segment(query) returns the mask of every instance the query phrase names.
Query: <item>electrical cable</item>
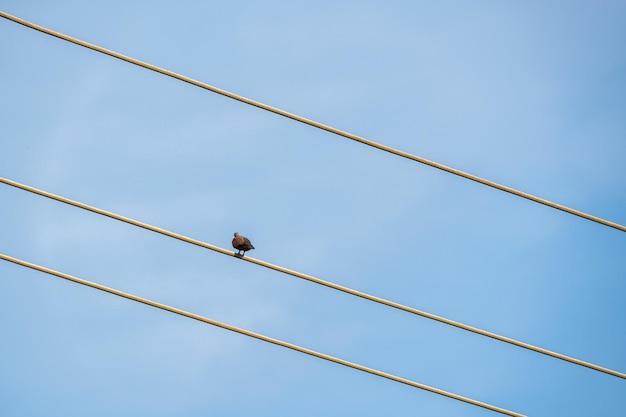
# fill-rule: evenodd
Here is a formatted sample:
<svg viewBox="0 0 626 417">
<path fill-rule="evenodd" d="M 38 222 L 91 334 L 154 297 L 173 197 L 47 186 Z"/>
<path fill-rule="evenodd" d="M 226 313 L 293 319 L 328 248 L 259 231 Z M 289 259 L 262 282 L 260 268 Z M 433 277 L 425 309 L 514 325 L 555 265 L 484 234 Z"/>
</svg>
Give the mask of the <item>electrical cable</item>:
<svg viewBox="0 0 626 417">
<path fill-rule="evenodd" d="M 0 17 L 4 18 L 38 31 L 133 64 L 168 76 L 262 109 L 329 132 L 361 143 L 392 154 L 406 158 L 488 186 L 529 200 L 610 227 L 626 232 L 626 226 L 591 215 L 512 188 L 447 166 L 370 140 L 294 114 L 256 101 L 210 85 L 122 54 L 81 40 L 44 27 L 0 11 Z"/>
<path fill-rule="evenodd" d="M 338 358 L 296 345 L 227 324 L 173 307 L 127 293 L 89 281 L 5 255 L 0 253 L 0 259 L 52 275 L 134 301 L 190 318 L 250 337 L 303 353 L 381 377 L 434 393 L 510 416 L 517 417 L 525 417 L 524 415 L 472 399 L 423 384 Z"/>
<path fill-rule="evenodd" d="M 378 297 L 292 270 L 257 259 L 246 256 L 241 259 L 255 264 L 340 291 L 371 301 L 417 315 L 500 341 L 507 343 L 591 369 L 624 379 L 626 379 L 626 374 L 542 348 L 458 322 Z M 135 226 L 140 227 L 188 243 L 192 244 L 230 256 L 235 256 L 233 252 L 214 245 L 191 238 L 154 226 L 126 217 L 54 194 L 1 177 L 0 182 L 13 187 L 89 211 Z"/>
</svg>

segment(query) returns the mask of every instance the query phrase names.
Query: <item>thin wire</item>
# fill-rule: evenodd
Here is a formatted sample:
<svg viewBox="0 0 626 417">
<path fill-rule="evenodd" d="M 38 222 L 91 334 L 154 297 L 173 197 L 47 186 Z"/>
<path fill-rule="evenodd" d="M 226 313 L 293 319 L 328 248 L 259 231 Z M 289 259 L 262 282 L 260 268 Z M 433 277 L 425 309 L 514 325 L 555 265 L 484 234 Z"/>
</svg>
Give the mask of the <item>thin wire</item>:
<svg viewBox="0 0 626 417">
<path fill-rule="evenodd" d="M 406 158 L 497 189 L 580 217 L 610 227 L 626 232 L 626 226 L 597 217 L 535 196 L 465 172 L 409 153 L 392 148 L 364 138 L 297 115 L 256 101 L 213 86 L 176 73 L 104 48 L 38 25 L 1 11 L 0 16 L 12 21 L 47 34 L 84 47 L 171 77 L 210 91 L 277 114 L 297 121 L 364 144 L 392 154 Z"/>
<path fill-rule="evenodd" d="M 245 256 L 243 260 L 280 272 L 340 291 L 371 301 L 430 319 L 468 331 L 562 360 L 621 378 L 626 380 L 626 374 L 542 348 L 458 322 L 378 297 L 292 270 L 257 259 Z M 39 195 L 67 204 L 102 215 L 188 243 L 192 244 L 230 256 L 235 256 L 233 252 L 214 245 L 197 240 L 120 215 L 41 190 L 1 177 L 0 182 Z"/>
<path fill-rule="evenodd" d="M 173 307 L 143 298 L 108 287 L 34 264 L 5 255 L 0 253 L 0 259 L 68 280 L 138 302 L 190 318 L 267 342 L 352 368 L 394 381 L 418 388 L 500 413 L 515 417 L 525 417 L 521 414 L 511 411 L 482 402 L 436 388 L 374 369 L 302 347 L 227 324 Z"/>
</svg>

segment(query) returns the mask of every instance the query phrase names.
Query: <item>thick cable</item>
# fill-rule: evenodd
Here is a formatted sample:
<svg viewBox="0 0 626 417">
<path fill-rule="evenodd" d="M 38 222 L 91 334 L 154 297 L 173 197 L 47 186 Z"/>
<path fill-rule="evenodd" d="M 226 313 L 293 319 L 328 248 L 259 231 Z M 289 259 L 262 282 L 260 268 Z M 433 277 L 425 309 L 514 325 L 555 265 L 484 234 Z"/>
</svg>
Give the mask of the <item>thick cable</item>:
<svg viewBox="0 0 626 417">
<path fill-rule="evenodd" d="M 61 39 L 133 64 L 179 80 L 265 110 L 361 143 L 395 155 L 403 157 L 447 172 L 544 205 L 607 226 L 626 232 L 626 226 L 591 215 L 512 188 L 447 166 L 373 141 L 274 107 L 256 101 L 213 86 L 113 51 L 81 40 L 44 27 L 0 11 L 0 16 L 30 28 Z"/>
<path fill-rule="evenodd" d="M 536 352 L 611 375 L 626 379 L 626 374 L 542 348 L 455 321 L 365 293 L 302 273 L 247 256 L 240 259 L 280 272 L 359 297 L 371 301 L 417 315 L 500 341 L 504 342 Z M 173 238 L 227 255 L 236 257 L 234 252 L 211 244 L 182 235 L 95 207 L 60 196 L 29 186 L 1 177 L 0 182 L 26 191 L 105 216 Z"/>
<path fill-rule="evenodd" d="M 222 328 L 231 331 L 303 353 L 381 377 L 434 393 L 510 416 L 517 417 L 525 417 L 521 414 L 511 411 L 469 398 L 384 372 L 338 358 L 296 345 L 247 330 L 230 325 L 202 316 L 127 293 L 67 274 L 5 255 L 0 253 L 0 259 L 52 275 L 134 301 Z"/>
</svg>

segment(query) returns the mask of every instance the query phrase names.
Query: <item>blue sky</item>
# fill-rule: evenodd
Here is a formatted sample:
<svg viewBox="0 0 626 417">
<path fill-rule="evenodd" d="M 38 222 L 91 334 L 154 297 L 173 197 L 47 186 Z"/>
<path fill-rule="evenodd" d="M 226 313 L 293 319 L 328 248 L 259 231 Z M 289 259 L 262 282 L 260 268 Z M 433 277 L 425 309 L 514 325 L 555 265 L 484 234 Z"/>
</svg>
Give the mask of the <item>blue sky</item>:
<svg viewBox="0 0 626 417">
<path fill-rule="evenodd" d="M 51 37 L 2 19 L 0 23 L 2 144 L 1 176 L 226 248 L 235 230 L 249 237 L 257 248 L 250 256 L 626 373 L 626 234 L 344 139 Z M 27 1 L 4 5 L 5 12 L 227 90 L 621 224 L 626 224 L 626 102 L 625 3 L 619 1 L 479 2 L 326 2 L 179 2 L 61 1 L 51 4 Z M 626 405 L 626 381 L 362 300 L 0 184 L 0 252 L 244 328 L 531 416 L 621 416 Z M 261 416 L 378 415 L 487 416 L 495 413 L 219 329 L 5 262 L 0 262 L 0 413 L 9 416 Z"/>
</svg>

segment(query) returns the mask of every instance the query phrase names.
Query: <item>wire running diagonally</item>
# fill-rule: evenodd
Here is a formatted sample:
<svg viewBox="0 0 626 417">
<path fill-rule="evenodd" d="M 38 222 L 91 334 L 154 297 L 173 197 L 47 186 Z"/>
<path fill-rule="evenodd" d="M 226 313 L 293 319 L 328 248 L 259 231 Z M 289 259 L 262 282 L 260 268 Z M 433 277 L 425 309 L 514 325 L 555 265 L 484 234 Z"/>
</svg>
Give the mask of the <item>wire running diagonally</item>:
<svg viewBox="0 0 626 417">
<path fill-rule="evenodd" d="M 626 374 L 542 348 L 455 321 L 394 302 L 311 276 L 260 260 L 246 256 L 243 260 L 321 285 L 340 291 L 374 302 L 427 318 L 433 320 L 484 336 L 520 347 L 555 358 L 611 375 L 626 379 Z M 231 256 L 235 256 L 233 252 L 214 245 L 191 238 L 154 226 L 126 217 L 54 194 L 1 177 L 0 182 L 23 190 L 98 214 L 161 234 L 188 243 Z"/>
<path fill-rule="evenodd" d="M 442 164 L 376 142 L 306 118 L 259 102 L 210 85 L 176 73 L 96 45 L 81 40 L 41 26 L 1 11 L 0 16 L 4 18 L 44 33 L 127 62 L 159 73 L 230 98 L 294 120 L 361 143 L 392 154 L 439 169 L 444 171 L 532 201 L 610 227 L 626 232 L 626 226 L 600 218 L 536 196 L 518 190 Z"/>
<path fill-rule="evenodd" d="M 227 324 L 173 307 L 127 293 L 89 281 L 31 263 L 0 253 L 0 259 L 68 280 L 80 284 L 131 300 L 199 321 L 247 336 L 306 354 L 391 380 L 467 403 L 513 417 L 525 417 L 521 414 L 511 411 L 469 398 L 384 372 L 322 353 L 283 341 Z"/>
</svg>

